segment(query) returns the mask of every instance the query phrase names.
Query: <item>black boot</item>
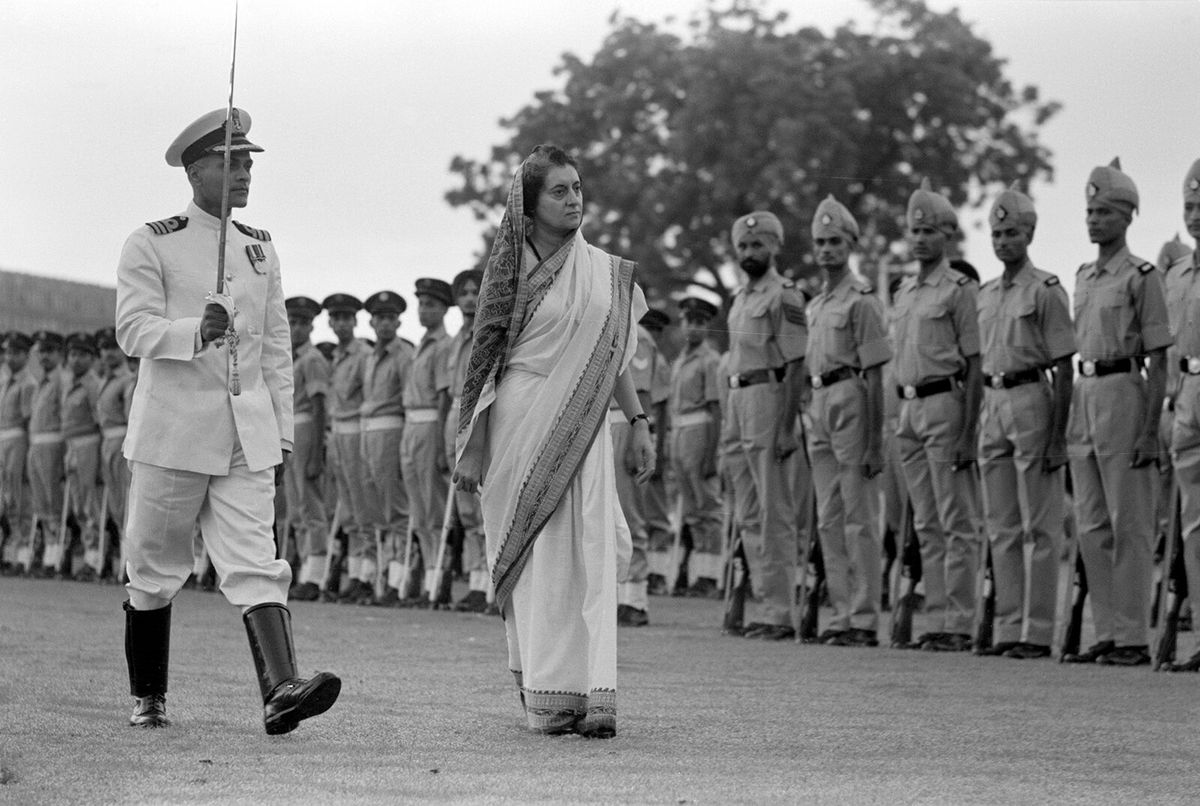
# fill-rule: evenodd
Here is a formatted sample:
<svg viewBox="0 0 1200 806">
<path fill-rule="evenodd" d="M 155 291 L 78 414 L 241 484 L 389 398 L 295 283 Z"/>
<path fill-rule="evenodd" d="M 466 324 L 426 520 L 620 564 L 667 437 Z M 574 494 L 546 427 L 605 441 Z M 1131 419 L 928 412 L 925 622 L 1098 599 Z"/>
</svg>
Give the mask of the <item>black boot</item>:
<svg viewBox="0 0 1200 806">
<path fill-rule="evenodd" d="M 127 600 L 123 605 L 125 612 L 125 648 L 130 681 L 131 694 L 136 698 L 135 707 L 130 719 L 130 726 L 155 728 L 168 726 L 170 722 L 166 716 L 165 699 L 167 688 L 171 605 L 160 609 L 143 611 L 135 610 Z"/>
<path fill-rule="evenodd" d="M 252 653 L 257 671 L 264 704 L 264 722 L 267 735 L 284 734 L 295 729 L 301 720 L 323 713 L 333 705 L 340 692 L 340 679 L 331 673 L 322 672 L 307 681 L 297 675 L 289 611 L 283 604 L 267 603 L 252 607 L 243 614 Z"/>
</svg>

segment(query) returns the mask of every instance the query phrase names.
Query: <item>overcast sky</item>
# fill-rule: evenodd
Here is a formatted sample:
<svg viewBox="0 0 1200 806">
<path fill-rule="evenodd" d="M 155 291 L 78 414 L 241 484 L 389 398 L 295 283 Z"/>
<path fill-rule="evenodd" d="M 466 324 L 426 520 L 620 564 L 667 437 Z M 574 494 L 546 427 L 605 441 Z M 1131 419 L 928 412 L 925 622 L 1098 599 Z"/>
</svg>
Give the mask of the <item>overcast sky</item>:
<svg viewBox="0 0 1200 806">
<path fill-rule="evenodd" d="M 497 122 L 560 81 L 551 73 L 566 51 L 590 60 L 609 29 L 612 0 L 458 0 L 442 3 L 401 0 L 241 0 L 236 102 L 254 117 L 251 139 L 267 148 L 256 160 L 250 204 L 238 220 L 271 231 L 283 264 L 286 293 L 316 297 L 341 290 L 363 297 L 387 287 L 409 298 L 417 276 L 449 277 L 472 264 L 482 228 L 465 210 L 450 209 L 443 196 L 456 183 L 447 168 L 454 154 L 483 159 L 506 135 Z M 162 159 L 167 145 L 191 120 L 226 103 L 233 2 L 6 0 L 0 6 L 0 103 L 6 168 L 0 174 L 0 268 L 112 285 L 122 241 L 138 224 L 180 213 L 191 196 L 183 174 Z M 1015 84 L 1033 83 L 1066 107 L 1041 133 L 1054 154 L 1055 182 L 1033 187 L 1041 221 L 1033 251 L 1036 263 L 1061 275 L 1070 290 L 1077 265 L 1094 255 L 1083 225 L 1084 186 L 1089 169 L 1118 155 L 1141 191 L 1142 213 L 1129 232 L 1134 252 L 1149 260 L 1181 227 L 1181 178 L 1200 153 L 1200 111 L 1194 83 L 1200 68 L 1200 4 L 1194 1 L 933 0 L 938 11 L 956 6 L 1004 58 Z M 778 0 L 766 8 L 789 10 L 792 24 L 831 29 L 848 18 L 871 19 L 862 4 L 845 0 Z M 693 0 L 639 0 L 618 5 L 640 19 L 686 18 L 702 5 Z M 966 255 L 988 278 L 1000 272 L 983 229 L 969 232 Z M 403 317 L 402 333 L 418 337 L 415 312 Z"/>
</svg>

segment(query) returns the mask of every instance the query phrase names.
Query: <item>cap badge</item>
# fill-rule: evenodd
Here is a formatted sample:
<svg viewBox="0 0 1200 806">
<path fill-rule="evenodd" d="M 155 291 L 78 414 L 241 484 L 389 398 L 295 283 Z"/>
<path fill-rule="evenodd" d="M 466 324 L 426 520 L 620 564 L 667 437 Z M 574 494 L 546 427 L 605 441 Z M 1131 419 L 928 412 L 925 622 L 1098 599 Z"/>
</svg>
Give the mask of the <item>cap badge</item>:
<svg viewBox="0 0 1200 806">
<path fill-rule="evenodd" d="M 752 216 L 747 218 L 745 223 L 746 223 L 747 228 L 753 229 L 758 224 L 757 219 Z"/>
<path fill-rule="evenodd" d="M 833 222 L 832 218 L 830 214 L 826 213 L 821 217 L 820 222 L 824 226 L 830 226 Z"/>
<path fill-rule="evenodd" d="M 390 299 L 390 295 L 386 292 L 382 292 L 379 296 L 379 302 L 386 302 Z"/>
<path fill-rule="evenodd" d="M 913 216 L 914 220 L 919 222 L 924 220 L 925 216 L 925 212 L 922 208 L 918 208 L 914 211 Z"/>
<path fill-rule="evenodd" d="M 1004 221 L 1008 215 L 1007 211 L 1003 206 L 997 205 L 995 215 L 996 219 L 1000 221 Z"/>
<path fill-rule="evenodd" d="M 262 275 L 266 272 L 258 266 L 261 263 L 265 263 L 266 259 L 265 250 L 258 244 L 248 244 L 245 248 L 248 257 L 252 268 L 256 274 Z"/>
<path fill-rule="evenodd" d="M 1194 191 L 1200 188 L 1200 178 L 1192 177 L 1188 184 L 1188 188 Z"/>
<path fill-rule="evenodd" d="M 1099 188 L 1094 182 L 1089 182 L 1087 186 L 1087 198 L 1094 198 L 1099 192 Z"/>
<path fill-rule="evenodd" d="M 240 117 L 240 110 L 236 107 L 232 109 L 231 118 L 233 133 L 244 134 L 244 131 Z"/>
</svg>

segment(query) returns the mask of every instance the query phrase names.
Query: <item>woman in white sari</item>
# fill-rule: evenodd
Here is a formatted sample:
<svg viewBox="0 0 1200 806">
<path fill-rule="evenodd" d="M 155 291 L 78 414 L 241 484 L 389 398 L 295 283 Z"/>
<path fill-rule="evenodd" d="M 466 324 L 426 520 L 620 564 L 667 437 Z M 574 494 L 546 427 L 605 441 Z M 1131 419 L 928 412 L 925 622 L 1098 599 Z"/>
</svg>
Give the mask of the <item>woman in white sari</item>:
<svg viewBox="0 0 1200 806">
<path fill-rule="evenodd" d="M 600 738 L 616 735 L 616 597 L 619 565 L 629 563 L 630 535 L 616 498 L 614 457 L 606 410 L 613 397 L 634 424 L 632 448 L 640 482 L 651 476 L 656 460 L 647 422 L 626 369 L 636 347 L 636 323 L 648 308 L 632 277 L 636 265 L 590 246 L 581 234 L 582 189 L 574 159 L 555 146 L 538 146 L 517 171 L 480 291 L 473 346 L 460 410 L 459 457 L 454 476 L 458 489 L 480 491 L 490 568 L 508 639 L 509 658 L 531 730 L 544 733 L 579 733 Z"/>
</svg>

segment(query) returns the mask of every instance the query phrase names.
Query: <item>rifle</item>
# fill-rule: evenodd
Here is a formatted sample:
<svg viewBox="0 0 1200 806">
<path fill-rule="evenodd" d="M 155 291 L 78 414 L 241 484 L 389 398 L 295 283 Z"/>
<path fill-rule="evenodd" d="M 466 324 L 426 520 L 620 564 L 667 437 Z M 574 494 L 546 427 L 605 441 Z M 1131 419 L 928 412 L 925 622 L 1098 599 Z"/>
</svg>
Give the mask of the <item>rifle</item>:
<svg viewBox="0 0 1200 806">
<path fill-rule="evenodd" d="M 723 530 L 726 560 L 723 577 L 724 583 L 724 610 L 722 632 L 739 634 L 743 626 L 745 600 L 749 584 L 749 578 L 744 559 L 741 555 L 742 545 L 740 531 L 736 528 L 731 495 L 726 495 L 727 500 L 723 516 Z"/>
<path fill-rule="evenodd" d="M 71 553 L 70 549 L 73 542 L 68 540 L 68 520 L 71 513 L 70 509 L 72 488 L 71 475 L 67 475 L 64 486 L 63 499 L 59 528 L 58 554 L 55 564 L 58 574 L 65 575 L 68 571 Z"/>
<path fill-rule="evenodd" d="M 337 535 L 343 515 L 343 501 L 339 497 L 336 502 L 330 528 L 327 535 L 325 564 L 320 585 L 322 592 L 329 591 L 333 577 L 335 550 L 338 546 Z M 339 555 L 338 562 L 341 559 Z"/>
<path fill-rule="evenodd" d="M 977 652 L 990 649 L 993 644 L 993 628 L 996 600 L 994 566 L 990 548 L 990 542 L 984 534 L 983 555 L 981 559 L 983 574 L 982 584 L 979 589 L 979 602 L 977 606 L 977 611 L 980 615 L 976 631 L 973 650 Z"/>
<path fill-rule="evenodd" d="M 818 639 L 819 609 L 823 586 L 826 584 L 826 572 L 821 545 L 819 539 L 809 538 L 808 543 L 815 574 L 813 584 L 804 591 L 800 599 L 801 613 L 800 624 L 797 637 L 800 642 L 811 643 Z M 802 574 L 806 582 L 808 557 L 806 557 Z M 813 516 L 810 531 L 815 530 L 816 520 Z"/>
<path fill-rule="evenodd" d="M 689 582 L 687 567 L 690 551 L 684 546 L 683 535 L 685 528 L 683 506 L 683 495 L 681 491 L 677 498 L 674 516 L 675 525 L 671 555 L 673 576 L 669 583 L 668 590 L 671 595 L 680 595 L 687 586 Z"/>
<path fill-rule="evenodd" d="M 435 608 L 442 604 L 449 604 L 449 590 L 445 591 L 447 595 L 442 602 L 444 572 L 443 567 L 446 549 L 453 526 L 455 514 L 455 486 L 451 483 L 446 500 L 438 550 L 435 564 L 432 570 L 427 573 L 429 579 L 428 594 L 431 606 Z"/>
<path fill-rule="evenodd" d="M 912 631 L 913 617 L 916 607 L 916 597 L 915 588 L 921 579 L 923 572 L 919 546 L 913 522 L 913 516 L 910 498 L 906 495 L 904 499 L 901 515 L 900 551 L 901 555 L 900 580 L 901 591 L 895 602 L 892 616 L 890 642 L 892 647 L 909 649 L 913 638 Z"/>
<path fill-rule="evenodd" d="M 1180 494 L 1177 483 L 1173 478 L 1171 488 L 1171 495 L 1162 574 L 1159 584 L 1158 634 L 1156 644 L 1153 667 L 1155 671 L 1170 667 L 1175 659 L 1178 629 L 1182 604 L 1188 595 L 1188 585 L 1183 555 Z"/>
<path fill-rule="evenodd" d="M 1077 535 L 1072 548 L 1070 566 L 1073 570 L 1073 586 L 1068 590 L 1064 590 L 1064 597 L 1071 595 L 1069 619 L 1065 628 L 1058 661 L 1063 662 L 1068 655 L 1079 654 L 1082 629 L 1083 613 L 1088 590 L 1086 571 L 1079 549 L 1080 536 Z"/>
<path fill-rule="evenodd" d="M 101 506 L 99 520 L 99 567 L 96 580 L 99 584 L 104 582 L 104 568 L 107 560 L 108 544 L 108 532 L 107 528 L 108 514 L 108 486 L 106 485 L 102 488 L 101 497 Z"/>
</svg>

